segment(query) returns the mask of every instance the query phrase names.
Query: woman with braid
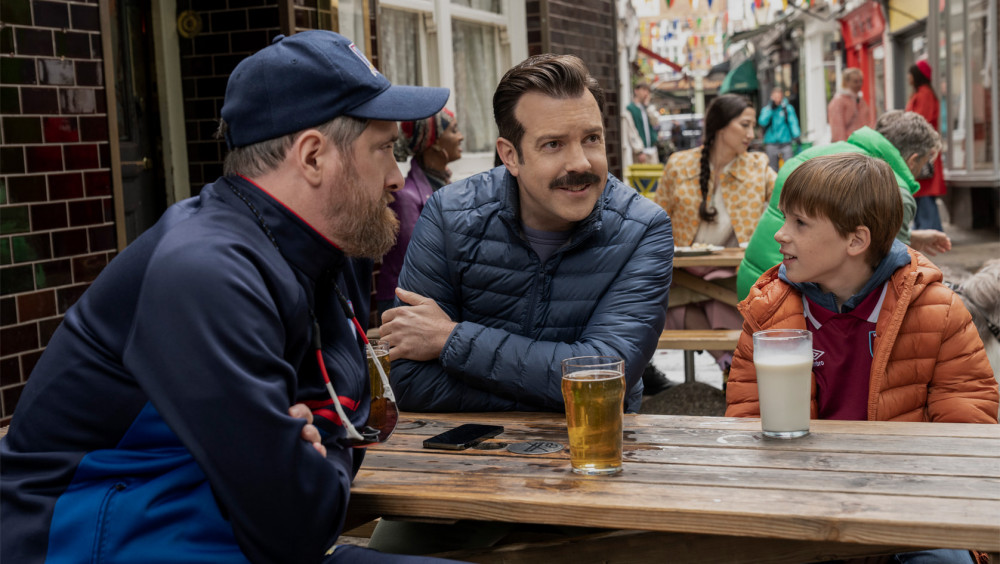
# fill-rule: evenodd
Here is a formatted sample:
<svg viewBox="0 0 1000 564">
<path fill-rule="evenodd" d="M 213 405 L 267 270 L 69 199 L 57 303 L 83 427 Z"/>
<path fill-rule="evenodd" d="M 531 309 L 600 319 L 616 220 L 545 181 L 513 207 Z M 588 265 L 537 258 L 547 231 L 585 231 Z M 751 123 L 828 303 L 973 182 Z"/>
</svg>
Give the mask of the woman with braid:
<svg viewBox="0 0 1000 564">
<path fill-rule="evenodd" d="M 727 93 L 712 101 L 706 110 L 703 146 L 670 155 L 654 197 L 672 218 L 675 244 L 679 247 L 701 244 L 735 247 L 748 241 L 769 200 L 776 176 L 764 153 L 747 151 L 755 136 L 756 112 L 745 97 Z M 671 288 L 666 329 L 741 329 L 742 319 L 735 307 L 710 299 L 706 296 L 676 286 Z M 735 287 L 735 270 L 725 268 L 688 268 L 689 272 L 697 276 Z M 728 370 L 732 357 L 730 352 L 710 351 L 724 372 Z"/>
</svg>

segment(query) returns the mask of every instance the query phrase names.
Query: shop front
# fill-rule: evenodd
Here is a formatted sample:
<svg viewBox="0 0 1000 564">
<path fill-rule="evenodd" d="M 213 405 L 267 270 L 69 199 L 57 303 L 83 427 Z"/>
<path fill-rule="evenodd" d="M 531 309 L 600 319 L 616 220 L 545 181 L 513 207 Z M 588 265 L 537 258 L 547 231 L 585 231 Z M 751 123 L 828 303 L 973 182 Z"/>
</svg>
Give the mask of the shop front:
<svg viewBox="0 0 1000 564">
<path fill-rule="evenodd" d="M 863 96 L 872 106 L 877 116 L 888 110 L 886 96 L 886 51 L 883 39 L 885 30 L 885 20 L 880 3 L 870 0 L 845 15 L 841 20 L 841 31 L 846 57 L 847 66 L 861 69 L 864 76 Z"/>
<path fill-rule="evenodd" d="M 947 200 L 954 221 L 970 220 L 973 228 L 996 226 L 998 219 L 998 190 L 1000 186 L 1000 105 L 997 95 L 998 61 L 1000 57 L 1000 42 L 997 29 L 998 6 L 995 0 L 932 0 L 940 9 L 930 9 L 927 27 L 929 59 L 932 63 L 934 87 L 942 101 L 941 133 L 944 143 L 943 161 L 945 178 L 949 189 Z"/>
</svg>

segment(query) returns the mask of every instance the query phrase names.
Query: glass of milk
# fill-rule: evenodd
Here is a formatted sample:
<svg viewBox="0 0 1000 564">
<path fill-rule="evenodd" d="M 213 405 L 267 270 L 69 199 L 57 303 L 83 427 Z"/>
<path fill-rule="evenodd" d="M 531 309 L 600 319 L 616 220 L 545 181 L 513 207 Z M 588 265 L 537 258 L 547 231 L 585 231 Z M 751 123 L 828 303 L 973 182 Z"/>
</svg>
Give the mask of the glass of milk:
<svg viewBox="0 0 1000 564">
<path fill-rule="evenodd" d="M 786 329 L 774 329 L 753 333 L 754 359 L 759 395 L 759 401 L 763 436 L 768 437 L 786 439 L 804 436 L 809 433 L 812 369 L 813 362 L 812 335 L 808 330 Z"/>
</svg>

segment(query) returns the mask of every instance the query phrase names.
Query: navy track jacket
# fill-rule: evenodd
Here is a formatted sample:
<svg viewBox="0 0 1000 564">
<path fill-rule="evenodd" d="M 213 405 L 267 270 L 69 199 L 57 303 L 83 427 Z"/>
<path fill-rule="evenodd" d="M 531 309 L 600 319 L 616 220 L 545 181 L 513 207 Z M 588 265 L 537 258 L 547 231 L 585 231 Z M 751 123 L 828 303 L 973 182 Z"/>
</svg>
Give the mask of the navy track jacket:
<svg viewBox="0 0 1000 564">
<path fill-rule="evenodd" d="M 245 179 L 230 176 L 206 186 L 198 196 L 173 205 L 155 225 L 116 257 L 66 315 L 31 375 L 2 444 L 0 561 L 15 563 L 78 561 L 109 562 L 318 562 L 342 529 L 351 479 L 364 452 L 340 447 L 334 439 L 345 436 L 340 425 L 316 416 L 328 453 L 325 459 L 299 436 L 304 422 L 287 414 L 293 402 L 313 402 L 314 412 L 329 401 L 312 347 L 312 311 L 320 322 L 325 361 L 337 391 L 355 424 L 364 424 L 369 404 L 367 371 L 360 340 L 330 289 L 335 282 L 353 303 L 359 320 L 367 321 L 372 263 L 348 259 L 332 244 L 272 197 Z"/>
</svg>

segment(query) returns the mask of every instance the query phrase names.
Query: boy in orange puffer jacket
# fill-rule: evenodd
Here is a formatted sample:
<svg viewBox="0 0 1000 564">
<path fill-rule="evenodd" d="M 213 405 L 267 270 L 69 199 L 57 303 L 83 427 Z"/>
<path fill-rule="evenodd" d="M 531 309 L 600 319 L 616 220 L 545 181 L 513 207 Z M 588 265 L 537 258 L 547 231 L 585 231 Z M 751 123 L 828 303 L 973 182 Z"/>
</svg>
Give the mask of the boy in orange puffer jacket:
<svg viewBox="0 0 1000 564">
<path fill-rule="evenodd" d="M 775 236 L 784 260 L 761 276 L 738 307 L 745 321 L 731 368 L 727 390 L 727 416 L 759 416 L 758 392 L 753 357 L 753 332 L 765 329 L 782 328 L 807 329 L 813 333 L 813 377 L 811 419 L 920 421 L 982 423 L 997 423 L 998 389 L 980 337 L 960 298 L 941 283 L 943 273 L 922 255 L 894 239 L 902 218 L 902 204 L 892 170 L 886 162 L 860 154 L 840 154 L 811 158 L 787 177 L 778 205 L 786 220 Z M 892 562 L 911 564 L 971 564 L 985 555 L 961 550 L 943 549 L 895 554 Z"/>
<path fill-rule="evenodd" d="M 941 283 L 942 274 L 928 259 L 894 239 L 903 210 L 891 168 L 882 161 L 858 154 L 838 154 L 810 159 L 788 177 L 779 202 L 786 221 L 775 237 L 781 246 L 783 262 L 764 273 L 738 307 L 745 321 L 728 380 L 726 416 L 760 416 L 751 334 L 762 329 L 783 328 L 810 329 L 814 340 L 813 390 L 811 416 L 817 419 L 877 420 L 997 423 L 998 388 L 978 333 L 960 298 Z"/>
</svg>

